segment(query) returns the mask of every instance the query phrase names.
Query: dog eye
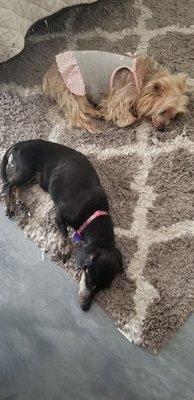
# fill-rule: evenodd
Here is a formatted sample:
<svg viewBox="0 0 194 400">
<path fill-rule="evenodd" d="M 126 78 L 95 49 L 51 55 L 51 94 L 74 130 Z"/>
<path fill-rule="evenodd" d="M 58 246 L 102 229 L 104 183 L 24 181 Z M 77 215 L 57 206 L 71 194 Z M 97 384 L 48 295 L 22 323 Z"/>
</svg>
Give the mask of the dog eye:
<svg viewBox="0 0 194 400">
<path fill-rule="evenodd" d="M 160 115 L 162 116 L 166 114 L 166 110 L 165 110 L 161 112 Z"/>
</svg>

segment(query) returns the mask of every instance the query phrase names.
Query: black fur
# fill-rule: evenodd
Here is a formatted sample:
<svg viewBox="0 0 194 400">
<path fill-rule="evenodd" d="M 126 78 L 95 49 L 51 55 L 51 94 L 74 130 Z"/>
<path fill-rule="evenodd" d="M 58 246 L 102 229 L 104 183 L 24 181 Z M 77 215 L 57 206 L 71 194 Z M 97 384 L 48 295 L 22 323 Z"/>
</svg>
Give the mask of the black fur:
<svg viewBox="0 0 194 400">
<path fill-rule="evenodd" d="M 13 189 L 20 187 L 30 181 L 38 174 L 39 178 L 40 187 L 49 193 L 54 202 L 56 210 L 56 219 L 57 225 L 65 237 L 67 236 L 67 224 L 76 230 L 97 210 L 109 212 L 108 200 L 95 170 L 89 161 L 83 154 L 65 146 L 51 142 L 38 139 L 20 142 L 12 146 L 6 153 L 3 158 L 1 166 L 1 176 L 6 188 L 8 204 L 9 203 Z M 96 292 L 109 286 L 117 274 L 122 271 L 122 256 L 115 243 L 112 220 L 110 215 L 105 215 L 94 220 L 87 226 L 82 235 L 83 240 L 80 247 L 79 264 L 83 270 L 87 294 L 81 293 L 81 305 L 84 310 L 88 309 Z M 12 180 L 8 183 L 6 172 L 9 154 L 12 154 L 15 173 Z"/>
</svg>

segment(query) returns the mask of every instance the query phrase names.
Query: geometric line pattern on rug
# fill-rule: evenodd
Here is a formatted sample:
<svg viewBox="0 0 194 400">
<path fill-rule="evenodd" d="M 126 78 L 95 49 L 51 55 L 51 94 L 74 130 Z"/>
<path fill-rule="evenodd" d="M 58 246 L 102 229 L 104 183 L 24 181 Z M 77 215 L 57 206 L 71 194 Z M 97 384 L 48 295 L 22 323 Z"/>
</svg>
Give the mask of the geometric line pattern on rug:
<svg viewBox="0 0 194 400">
<path fill-rule="evenodd" d="M 170 240 L 186 235 L 194 235 L 194 221 L 186 221 L 180 222 L 168 227 L 163 227 L 158 230 L 151 230 L 147 228 L 147 210 L 151 207 L 155 197 L 151 187 L 146 186 L 147 177 L 152 165 L 151 159 L 153 155 L 159 155 L 165 153 L 169 153 L 181 148 L 187 149 L 188 152 L 194 153 L 194 143 L 189 140 L 185 135 L 186 131 L 186 126 L 183 130 L 183 135 L 177 137 L 169 144 L 160 145 L 160 147 L 150 146 L 147 143 L 149 134 L 145 134 L 145 122 L 138 129 L 138 144 L 130 147 L 124 146 L 121 148 L 104 150 L 90 149 L 87 154 L 94 153 L 100 158 L 109 158 L 116 155 L 136 154 L 142 157 L 142 163 L 134 182 L 131 187 L 139 193 L 139 199 L 136 206 L 133 217 L 134 217 L 132 226 L 130 230 L 115 227 L 115 232 L 118 236 L 125 236 L 131 238 L 138 238 L 138 250 L 135 254 L 127 270 L 127 277 L 135 280 L 136 286 L 136 290 L 134 298 L 135 308 L 135 314 L 131 318 L 129 323 L 124 326 L 124 334 L 129 340 L 140 344 L 142 340 L 141 335 L 143 322 L 146 316 L 146 312 L 148 305 L 158 298 L 159 300 L 159 294 L 155 288 L 144 278 L 142 274 L 146 261 L 149 249 L 152 244 Z M 87 152 L 86 148 L 81 151 Z"/>
</svg>

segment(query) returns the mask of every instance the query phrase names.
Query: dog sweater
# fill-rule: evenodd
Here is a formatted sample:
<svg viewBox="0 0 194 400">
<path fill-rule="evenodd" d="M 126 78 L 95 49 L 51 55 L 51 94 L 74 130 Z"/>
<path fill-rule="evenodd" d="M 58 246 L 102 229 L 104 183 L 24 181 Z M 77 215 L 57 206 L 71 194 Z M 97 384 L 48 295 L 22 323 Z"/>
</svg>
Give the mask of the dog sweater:
<svg viewBox="0 0 194 400">
<path fill-rule="evenodd" d="M 130 53 L 122 54 L 124 55 L 100 51 L 68 51 L 56 55 L 56 61 L 58 68 L 67 88 L 69 89 L 71 93 L 81 96 L 86 95 L 89 100 L 95 104 L 99 104 L 99 103 L 103 96 L 112 86 L 114 77 L 117 71 L 123 68 L 127 68 L 133 73 L 136 85 L 137 87 L 135 72 L 136 56 Z"/>
</svg>

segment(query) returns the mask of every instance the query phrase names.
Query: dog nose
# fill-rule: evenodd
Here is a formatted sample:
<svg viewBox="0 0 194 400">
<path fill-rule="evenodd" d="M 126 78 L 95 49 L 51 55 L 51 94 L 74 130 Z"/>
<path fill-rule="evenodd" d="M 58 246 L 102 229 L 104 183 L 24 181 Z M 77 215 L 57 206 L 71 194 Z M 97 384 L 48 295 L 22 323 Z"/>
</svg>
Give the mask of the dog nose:
<svg viewBox="0 0 194 400">
<path fill-rule="evenodd" d="M 92 303 L 92 299 L 88 298 L 88 299 L 80 303 L 80 306 L 83 311 L 88 311 L 90 308 Z"/>
<path fill-rule="evenodd" d="M 162 125 L 158 127 L 158 129 L 160 132 L 164 132 L 165 128 L 165 127 L 166 126 Z"/>
</svg>

